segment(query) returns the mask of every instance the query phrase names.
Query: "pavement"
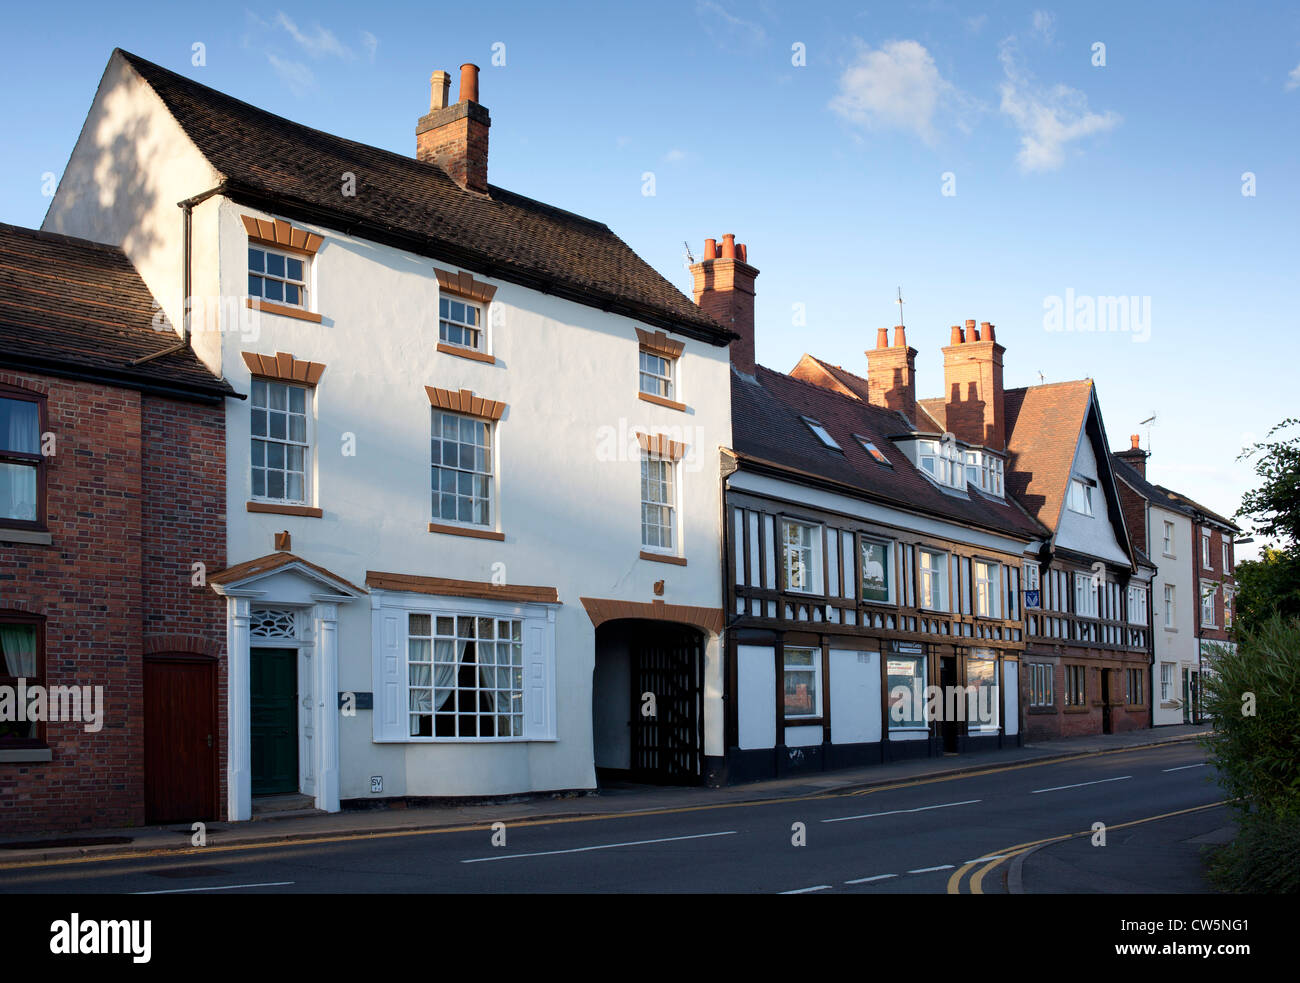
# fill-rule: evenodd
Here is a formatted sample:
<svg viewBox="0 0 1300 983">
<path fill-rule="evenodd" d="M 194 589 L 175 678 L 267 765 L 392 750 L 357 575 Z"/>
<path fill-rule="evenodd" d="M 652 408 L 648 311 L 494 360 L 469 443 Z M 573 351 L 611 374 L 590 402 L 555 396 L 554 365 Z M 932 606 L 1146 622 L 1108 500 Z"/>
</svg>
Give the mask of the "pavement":
<svg viewBox="0 0 1300 983">
<path fill-rule="evenodd" d="M 471 803 L 449 803 L 427 806 L 354 809 L 332 814 L 263 815 L 242 823 L 207 822 L 206 846 L 254 846 L 421 830 L 489 829 L 493 823 L 563 821 L 586 817 L 646 815 L 731 804 L 832 795 L 978 772 L 1023 763 L 1046 762 L 1194 740 L 1211 732 L 1209 725 L 1189 725 L 1056 740 L 995 751 L 913 760 L 718 788 L 633 786 L 578 793 L 544 794 Z M 103 859 L 192 852 L 194 832 L 188 823 L 159 826 L 102 829 L 40 835 L 25 834 L 0 837 L 0 868 L 92 857 Z"/>
</svg>

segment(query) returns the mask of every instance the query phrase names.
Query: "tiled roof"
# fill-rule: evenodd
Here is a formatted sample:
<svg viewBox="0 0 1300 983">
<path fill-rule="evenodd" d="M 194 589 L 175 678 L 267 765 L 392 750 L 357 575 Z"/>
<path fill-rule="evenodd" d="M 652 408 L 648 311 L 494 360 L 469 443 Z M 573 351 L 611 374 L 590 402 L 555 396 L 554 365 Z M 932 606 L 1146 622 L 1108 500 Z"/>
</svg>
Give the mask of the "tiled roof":
<svg viewBox="0 0 1300 983">
<path fill-rule="evenodd" d="M 127 387 L 217 399 L 234 393 L 228 384 L 211 373 L 189 347 L 136 365 L 137 360 L 174 347 L 180 339 L 168 323 L 162 321 L 163 330 L 154 329 L 155 312 L 162 314 L 137 271 L 120 249 L 71 237 L 0 223 L 0 363 L 15 368 L 90 376 Z"/>
<path fill-rule="evenodd" d="M 1228 526 L 1235 530 L 1240 531 L 1240 526 L 1233 520 L 1225 517 L 1211 510 L 1186 496 L 1168 489 L 1162 486 L 1154 486 L 1162 493 L 1212 521 Z"/>
<path fill-rule="evenodd" d="M 818 385 L 758 366 L 753 380 L 732 371 L 733 448 L 739 454 L 833 481 L 900 507 L 1026 539 L 1040 538 L 1046 531 L 1013 502 L 1001 500 L 970 489 L 964 494 L 947 494 L 915 468 L 904 453 L 889 438 L 912 429 L 901 415 Z M 801 419 L 805 415 L 818 421 L 841 447 L 843 454 L 825 447 Z M 892 467 L 880 464 L 859 444 L 856 436 L 864 437 L 886 456 Z"/>
<path fill-rule="evenodd" d="M 946 432 L 946 402 L 943 397 L 935 398 L 917 399 L 918 417 L 923 413 L 923 417 L 916 422 L 921 429 L 928 429 L 927 423 L 933 423 L 935 428 L 941 432 Z"/>
<path fill-rule="evenodd" d="M 1144 478 L 1134 468 L 1121 458 L 1112 453 L 1111 458 L 1112 467 L 1117 476 L 1124 481 L 1146 500 L 1162 508 L 1189 516 L 1192 516 L 1192 509 L 1186 504 Z"/>
<path fill-rule="evenodd" d="M 486 275 L 552 292 L 594 307 L 612 310 L 722 345 L 732 336 L 650 266 L 605 225 L 491 185 L 487 196 L 462 189 L 439 166 L 316 130 L 272 114 L 186 78 L 129 53 L 120 54 L 142 76 L 211 165 L 227 179 L 231 197 L 250 190 L 271 198 L 273 207 L 309 209 L 323 225 L 353 229 L 362 237 L 396 236 L 409 250 L 461 265 Z M 344 198 L 338 193 L 341 173 L 356 174 L 356 195 Z"/>
<path fill-rule="evenodd" d="M 1027 511 L 1054 532 L 1066 497 L 1078 442 L 1091 400 L 1092 382 L 1086 379 L 1006 390 L 1004 408 L 1008 446 L 1006 488 Z"/>
</svg>

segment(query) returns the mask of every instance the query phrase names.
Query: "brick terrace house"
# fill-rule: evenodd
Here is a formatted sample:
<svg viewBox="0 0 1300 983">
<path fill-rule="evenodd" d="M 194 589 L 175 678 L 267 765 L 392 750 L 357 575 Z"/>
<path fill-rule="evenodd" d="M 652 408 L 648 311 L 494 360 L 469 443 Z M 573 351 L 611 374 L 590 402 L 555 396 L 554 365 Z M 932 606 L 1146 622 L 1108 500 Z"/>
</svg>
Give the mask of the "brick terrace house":
<svg viewBox="0 0 1300 983">
<path fill-rule="evenodd" d="M 952 327 L 950 346 L 944 349 L 948 395 L 942 400 L 921 400 L 922 408 L 940 427 L 974 440 L 983 437 L 1007 453 L 1007 491 L 1050 532 L 1038 546 L 1038 556 L 1025 564 L 1025 586 L 1036 606 L 1026 602 L 1022 694 L 1026 709 L 1026 741 L 1149 727 L 1150 628 L 1149 583 L 1156 569 L 1131 543 L 1124 519 L 1095 388 L 1090 379 L 1003 390 L 1001 348 L 990 324 Z"/>
<path fill-rule="evenodd" d="M 156 303 L 121 249 L 0 224 L 0 653 L 0 692 L 25 687 L 102 687 L 102 721 L 24 721 L 11 708 L 0 723 L 0 832 L 133 825 L 153 820 L 218 818 L 221 811 L 220 764 L 224 740 L 224 606 L 195 573 L 225 565 L 224 404 L 233 390 L 207 370 L 165 322 L 155 331 Z M 178 802 L 176 778 L 191 773 L 194 797 Z"/>
</svg>

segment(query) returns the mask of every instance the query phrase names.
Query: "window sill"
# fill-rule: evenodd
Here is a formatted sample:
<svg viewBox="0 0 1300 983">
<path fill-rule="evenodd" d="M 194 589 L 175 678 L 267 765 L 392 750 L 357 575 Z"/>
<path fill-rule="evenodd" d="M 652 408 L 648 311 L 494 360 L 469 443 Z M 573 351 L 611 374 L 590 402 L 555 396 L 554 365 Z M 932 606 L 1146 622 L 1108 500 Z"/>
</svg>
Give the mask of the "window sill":
<svg viewBox="0 0 1300 983">
<path fill-rule="evenodd" d="M 247 301 L 247 306 L 251 309 L 273 314 L 280 315 L 316 323 L 322 323 L 322 314 L 286 305 L 250 297 Z"/>
<path fill-rule="evenodd" d="M 11 543 L 31 545 L 52 545 L 52 533 L 47 530 L 25 529 L 16 529 L 0 528 L 0 543 Z"/>
<path fill-rule="evenodd" d="M 824 726 L 824 717 L 820 715 L 811 717 L 787 717 L 783 718 L 783 722 L 786 727 L 811 726 Z"/>
<path fill-rule="evenodd" d="M 1032 714 L 1053 714 L 1057 713 L 1057 707 L 1054 705 L 1042 705 L 1040 706 L 1033 706 L 1027 707 L 1027 713 Z"/>
<path fill-rule="evenodd" d="M 264 513 L 319 518 L 323 516 L 323 511 L 319 508 L 267 502 L 249 501 L 246 504 L 246 511 L 253 513 Z"/>
<path fill-rule="evenodd" d="M 683 566 L 687 566 L 687 561 L 685 557 L 678 556 L 670 554 L 661 554 L 642 550 L 639 555 L 641 559 L 646 560 Z"/>
<path fill-rule="evenodd" d="M 431 533 L 435 533 L 498 541 L 504 541 L 505 537 L 504 533 L 483 529 L 475 529 L 457 526 L 434 523 L 430 522 L 427 529 Z"/>
<path fill-rule="evenodd" d="M 447 354 L 487 364 L 496 365 L 496 359 L 493 355 L 466 348 L 459 347 L 439 342 L 435 349 L 440 353 Z"/>
<path fill-rule="evenodd" d="M 638 399 L 671 409 L 684 412 L 687 410 L 686 404 L 672 400 L 659 396 L 638 391 Z"/>
<path fill-rule="evenodd" d="M 1092 711 L 1090 707 L 1070 705 L 1063 708 L 1063 713 L 1088 713 Z"/>
<path fill-rule="evenodd" d="M 11 763 L 33 763 L 48 762 L 52 760 L 52 751 L 48 748 L 18 748 L 0 750 L 0 764 Z"/>
</svg>

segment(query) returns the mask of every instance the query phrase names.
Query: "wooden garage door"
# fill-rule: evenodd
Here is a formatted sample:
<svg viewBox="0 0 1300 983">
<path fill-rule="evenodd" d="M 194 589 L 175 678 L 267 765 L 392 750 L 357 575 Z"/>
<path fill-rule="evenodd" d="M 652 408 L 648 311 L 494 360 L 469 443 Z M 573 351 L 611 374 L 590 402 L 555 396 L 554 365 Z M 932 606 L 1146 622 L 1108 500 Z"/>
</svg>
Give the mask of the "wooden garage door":
<svg viewBox="0 0 1300 983">
<path fill-rule="evenodd" d="M 218 734 L 216 704 L 216 661 L 165 655 L 147 656 L 144 663 L 144 751 L 146 822 L 152 823 L 190 822 L 217 818 Z"/>
</svg>

